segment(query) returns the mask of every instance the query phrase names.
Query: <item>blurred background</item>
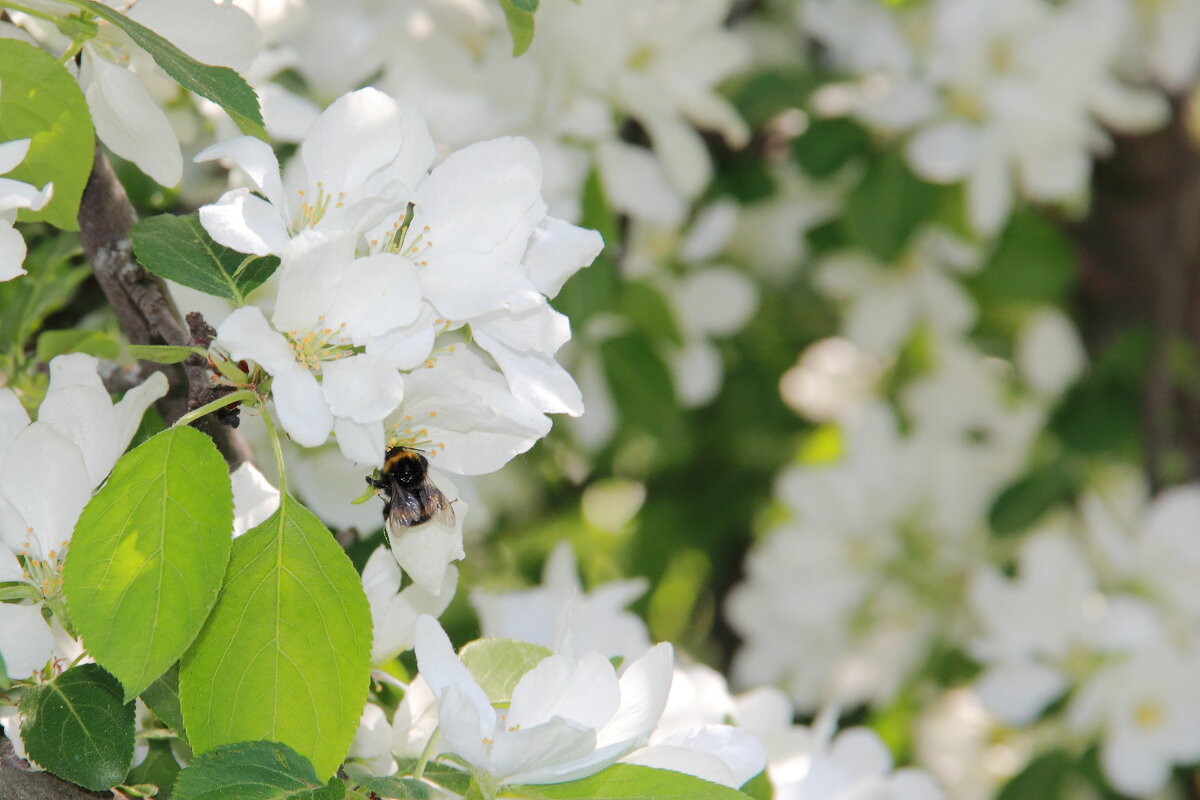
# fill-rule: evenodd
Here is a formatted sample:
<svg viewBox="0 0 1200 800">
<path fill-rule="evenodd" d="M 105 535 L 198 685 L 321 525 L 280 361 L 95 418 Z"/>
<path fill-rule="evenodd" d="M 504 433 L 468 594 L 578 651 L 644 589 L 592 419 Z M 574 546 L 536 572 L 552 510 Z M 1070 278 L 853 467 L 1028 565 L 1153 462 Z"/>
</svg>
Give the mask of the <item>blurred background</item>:
<svg viewBox="0 0 1200 800">
<path fill-rule="evenodd" d="M 494 594 L 538 585 L 555 544 L 569 541 L 586 589 L 638 575 L 647 581 L 630 606 L 657 639 L 724 673 L 734 691 L 778 685 L 804 722 L 822 711 L 879 733 L 897 763 L 923 766 L 954 800 L 1200 796 L 1200 556 L 1200 314 L 1200 167 L 1194 97 L 1200 54 L 1200 0 L 543 0 L 532 18 L 532 43 L 517 57 L 504 12 L 521 3 L 474 0 L 234 0 L 262 29 L 262 53 L 246 73 L 263 99 L 267 128 L 286 156 L 320 109 L 345 91 L 372 84 L 420 109 L 444 152 L 496 135 L 527 135 L 541 150 L 550 212 L 602 232 L 607 248 L 553 302 L 571 321 L 574 339 L 559 355 L 583 389 L 587 410 L 498 473 L 458 484 L 470 507 L 462 586 Z M 29 234 L 28 278 L 0 286 L 0 305 L 38 309 L 0 322 L 10 360 L 30 337 L 72 321 L 93 339 L 39 338 L 39 359 L 72 349 L 105 350 L 117 329 L 79 260 L 55 238 Z M 219 109 L 148 78 L 185 147 L 185 193 L 164 189 L 126 161 L 116 165 L 141 214 L 192 210 L 226 189 L 225 173 L 186 157 L 235 130 Z M 342 537 L 360 566 L 381 539 L 377 507 L 348 505 L 362 484 L 334 451 L 289 451 L 296 490 Z M 457 643 L 481 632 L 469 591 L 463 590 L 442 620 Z M 181 288 L 180 307 L 220 314 Z"/>
</svg>

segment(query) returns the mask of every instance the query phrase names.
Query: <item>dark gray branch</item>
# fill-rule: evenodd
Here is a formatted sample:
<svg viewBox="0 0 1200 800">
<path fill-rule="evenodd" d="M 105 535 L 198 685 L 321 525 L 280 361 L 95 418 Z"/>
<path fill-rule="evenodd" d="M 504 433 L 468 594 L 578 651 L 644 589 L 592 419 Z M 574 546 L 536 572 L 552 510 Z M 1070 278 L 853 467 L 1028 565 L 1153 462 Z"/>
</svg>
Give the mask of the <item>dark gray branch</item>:
<svg viewBox="0 0 1200 800">
<path fill-rule="evenodd" d="M 104 293 L 129 341 L 134 344 L 188 345 L 190 335 L 163 282 L 140 267 L 134 259 L 129 231 L 137 220 L 136 213 L 105 155 L 97 148 L 93 170 L 84 192 L 79 212 L 81 244 Z M 156 406 L 168 425 L 188 411 L 188 398 L 198 396 L 210 386 L 210 373 L 203 365 L 192 363 L 166 366 L 141 361 L 141 372 L 146 375 L 162 370 L 170 380 L 171 390 Z M 212 437 L 232 469 L 242 462 L 252 460 L 252 455 L 244 439 L 234 430 L 207 417 L 195 425 Z"/>
</svg>

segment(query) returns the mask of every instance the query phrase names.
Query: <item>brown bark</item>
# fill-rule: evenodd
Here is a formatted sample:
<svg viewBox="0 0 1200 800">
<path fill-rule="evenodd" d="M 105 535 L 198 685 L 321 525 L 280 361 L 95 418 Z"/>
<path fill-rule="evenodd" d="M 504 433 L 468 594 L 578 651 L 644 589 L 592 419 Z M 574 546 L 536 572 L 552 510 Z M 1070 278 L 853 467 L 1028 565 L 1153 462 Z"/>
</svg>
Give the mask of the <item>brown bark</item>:
<svg viewBox="0 0 1200 800">
<path fill-rule="evenodd" d="M 1092 211 L 1079 229 L 1083 255 L 1082 316 L 1085 337 L 1094 352 L 1119 331 L 1139 325 L 1147 325 L 1153 342 L 1142 385 L 1144 458 L 1146 472 L 1155 489 L 1171 479 L 1200 477 L 1200 396 L 1179 369 L 1179 355 L 1187 351 L 1200 354 L 1200 279 L 1200 153 L 1187 123 L 1188 107 L 1180 101 L 1169 126 L 1149 136 L 1119 138 L 1114 156 L 1096 165 Z M 1187 475 L 1171 474 L 1172 457 L 1182 454 L 1186 459 Z"/>
<path fill-rule="evenodd" d="M 81 244 L 104 293 L 129 341 L 134 344 L 188 345 L 190 334 L 162 281 L 146 271 L 134 260 L 129 232 L 137 219 L 137 215 L 106 157 L 98 147 L 93 170 L 84 192 L 79 212 Z M 211 385 L 209 370 L 201 364 L 187 363 L 167 366 L 141 362 L 142 372 L 147 375 L 156 370 L 163 371 L 170 381 L 170 391 L 156 406 L 168 425 L 188 411 L 188 398 L 198 396 Z M 234 430 L 207 417 L 194 425 L 211 436 L 232 470 L 241 462 L 252 460 L 252 455 L 243 438 Z"/>
</svg>

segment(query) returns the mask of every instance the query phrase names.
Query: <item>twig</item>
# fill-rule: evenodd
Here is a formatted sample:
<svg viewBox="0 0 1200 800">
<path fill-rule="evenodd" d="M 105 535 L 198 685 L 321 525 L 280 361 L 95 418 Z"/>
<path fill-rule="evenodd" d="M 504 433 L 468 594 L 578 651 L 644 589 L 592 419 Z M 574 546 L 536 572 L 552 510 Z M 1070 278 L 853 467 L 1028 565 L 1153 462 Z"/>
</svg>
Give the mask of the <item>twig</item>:
<svg viewBox="0 0 1200 800">
<path fill-rule="evenodd" d="M 191 337 L 162 281 L 139 266 L 133 257 L 129 231 L 137 220 L 136 213 L 105 155 L 97 148 L 93 169 L 83 195 L 79 213 L 80 241 L 96 277 L 126 336 L 132 344 L 151 344 L 188 345 Z M 210 374 L 203 365 L 195 363 L 165 366 L 143 361 L 141 367 L 145 376 L 156 370 L 164 371 L 170 382 L 171 390 L 156 406 L 168 425 L 187 412 L 188 396 L 197 396 L 211 385 Z M 252 454 L 244 439 L 234 430 L 208 418 L 196 423 L 196 427 L 210 435 L 232 469 L 244 461 L 252 461 Z"/>
</svg>

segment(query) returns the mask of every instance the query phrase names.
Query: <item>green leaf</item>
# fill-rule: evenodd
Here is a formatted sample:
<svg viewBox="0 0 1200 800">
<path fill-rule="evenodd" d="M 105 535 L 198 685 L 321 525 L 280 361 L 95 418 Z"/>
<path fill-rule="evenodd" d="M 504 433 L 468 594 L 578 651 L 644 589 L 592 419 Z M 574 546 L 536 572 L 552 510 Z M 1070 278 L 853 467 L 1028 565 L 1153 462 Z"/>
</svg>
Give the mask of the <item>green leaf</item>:
<svg viewBox="0 0 1200 800">
<path fill-rule="evenodd" d="M 64 568 L 64 588 L 71 617 L 91 654 L 123 683 L 127 699 L 137 695 L 177 661 L 196 636 L 215 603 L 229 559 L 233 513 L 228 466 L 209 437 L 187 426 L 166 430 L 121 457 L 109 479 L 86 506 L 76 526 Z"/>
<path fill-rule="evenodd" d="M 37 338 L 36 357 L 39 361 L 47 362 L 58 355 L 69 353 L 83 353 L 110 360 L 116 360 L 120 354 L 120 346 L 112 336 L 104 331 L 69 329 L 46 331 Z"/>
<path fill-rule="evenodd" d="M 646 333 L 655 339 L 682 346 L 683 337 L 676 322 L 675 314 L 662 292 L 642 281 L 632 281 L 624 285 L 620 298 L 616 307 L 631 320 L 637 329 Z"/>
<path fill-rule="evenodd" d="M 383 798 L 394 800 L 432 800 L 448 797 L 446 793 L 424 781 L 409 777 L 403 777 L 401 772 L 387 776 L 375 776 L 360 764 L 348 763 L 342 769 L 352 783 Z"/>
<path fill-rule="evenodd" d="M 0 308 L 5 309 L 0 316 L 0 351 L 24 350 L 28 341 L 41 327 L 46 317 L 65 306 L 74 295 L 79 284 L 91 274 L 90 267 L 81 260 L 76 264 L 75 256 L 80 253 L 75 235 L 55 235 L 36 244 L 32 242 L 24 264 L 29 274 L 17 280 L 0 282 Z M 4 90 L 0 86 L 0 98 Z"/>
<path fill-rule="evenodd" d="M 78 230 L 77 214 L 82 193 L 90 174 L 94 157 L 94 131 L 85 98 L 75 79 L 54 57 L 37 47 L 16 39 L 0 38 L 0 141 L 31 138 L 29 150 L 21 164 L 4 177 L 29 183 L 39 188 L 53 181 L 53 196 L 45 208 L 36 212 L 21 210 L 18 217 L 23 221 L 43 220 L 65 230 Z"/>
<path fill-rule="evenodd" d="M 525 52 L 531 44 L 534 33 L 534 18 L 533 13 L 537 8 L 538 0 L 500 0 L 510 34 L 513 41 L 513 56 L 519 56 Z"/>
<path fill-rule="evenodd" d="M 605 341 L 600 347 L 603 365 L 623 422 L 628 426 L 651 434 L 665 447 L 679 448 L 685 446 L 688 435 L 682 412 L 675 398 L 673 381 L 665 365 L 643 336 L 627 335 Z"/>
<path fill-rule="evenodd" d="M 9 679 L 5 662 L 1 652 L 0 654 L 0 690 L 7 691 L 11 685 L 10 679 Z"/>
<path fill-rule="evenodd" d="M 121 684 L 97 664 L 86 664 L 68 670 L 50 682 L 33 688 L 20 700 L 19 709 L 24 718 L 21 728 L 22 739 L 31 758 L 60 777 L 94 791 L 102 791 L 122 782 L 132 761 L 134 741 L 134 703 L 123 703 Z"/>
<path fill-rule="evenodd" d="M 1072 771 L 1074 762 L 1065 752 L 1056 750 L 1038 756 L 1004 786 L 996 796 L 997 800 L 1056 800 L 1062 797 L 1066 780 Z"/>
<path fill-rule="evenodd" d="M 203 348 L 186 346 L 158 345 L 127 345 L 128 353 L 134 358 L 161 364 L 173 364 L 181 362 L 190 356 L 194 354 L 206 357 L 207 353 Z"/>
<path fill-rule="evenodd" d="M 459 769 L 432 760 L 426 763 L 423 775 L 425 780 L 430 781 L 448 789 L 456 795 L 465 795 L 469 791 L 472 781 L 470 774 Z M 409 775 L 414 774 L 418 763 L 418 759 L 397 759 L 398 768 L 396 775 Z"/>
<path fill-rule="evenodd" d="M 372 622 L 357 572 L 321 521 L 288 495 L 273 516 L 235 541 L 226 584 L 206 626 L 182 662 L 180 686 L 183 711 L 191 746 L 199 753 L 232 742 L 262 739 L 285 742 L 311 761 L 320 777 L 331 776 L 345 755 L 356 730 L 369 683 Z"/>
<path fill-rule="evenodd" d="M 168 800 L 171 796 L 171 788 L 181 770 L 180 766 L 174 755 L 169 742 L 159 739 L 149 741 L 147 754 L 143 761 L 132 769 L 124 782 L 126 785 L 135 784 L 151 784 L 159 789 L 154 796 L 155 800 Z"/>
<path fill-rule="evenodd" d="M 180 773 L 173 790 L 173 800 L 340 800 L 345 794 L 345 785 L 336 778 L 323 782 L 306 759 L 287 745 L 266 741 L 249 741 L 220 746 L 198 757 Z"/>
<path fill-rule="evenodd" d="M 774 793 L 772 784 L 766 770 L 763 770 L 741 787 L 742 792 L 755 800 L 773 800 Z"/>
<path fill-rule="evenodd" d="M 145 689 L 140 696 L 143 701 L 161 721 L 181 735 L 185 737 L 185 728 L 179 699 L 179 668 L 177 664 L 171 667 Z"/>
<path fill-rule="evenodd" d="M 748 796 L 736 790 L 679 772 L 625 764 L 616 764 L 592 776 L 568 783 L 514 786 L 508 787 L 501 793 L 501 797 L 519 797 L 531 800 L 745 800 Z"/>
<path fill-rule="evenodd" d="M 162 69 L 182 87 L 215 102 L 227 111 L 243 133 L 268 141 L 256 93 L 237 72 L 229 68 L 206 65 L 196 61 L 160 35 L 96 0 L 62 0 L 71 5 L 89 11 L 117 26 L 127 33 L 134 42 L 148 52 Z"/>
<path fill-rule="evenodd" d="M 855 157 L 868 155 L 871 147 L 871 138 L 866 129 L 850 118 L 814 119 L 805 131 L 792 142 L 793 153 L 801 167 L 812 177 L 820 179 L 830 176 Z M 893 198 L 892 203 L 899 201 Z"/>
<path fill-rule="evenodd" d="M 246 303 L 246 295 L 265 281 L 280 264 L 276 256 L 262 257 L 244 254 L 223 246 L 213 241 L 201 224 L 197 212 L 181 216 L 163 214 L 143 219 L 134 226 L 130 234 L 137 259 L 148 270 L 154 274 L 208 294 L 228 299 L 239 305 Z"/>
<path fill-rule="evenodd" d="M 867 250 L 885 262 L 895 259 L 903 250 L 911 235 L 936 210 L 940 193 L 938 187 L 921 181 L 909 171 L 900 152 L 894 151 L 883 155 L 873 161 L 864 177 L 848 195 L 842 220 L 845 231 L 852 243 Z"/>
<path fill-rule="evenodd" d="M 1030 209 L 1022 209 L 1015 212 L 1000 237 L 995 249 L 981 271 L 967 280 L 968 287 L 982 300 L 988 302 L 1006 302 L 1019 301 L 1038 304 L 1058 302 L 1065 298 L 1074 286 L 1079 269 L 1077 251 L 1061 230 Z"/>
<path fill-rule="evenodd" d="M 463 647 L 459 654 L 462 661 L 492 703 L 506 703 L 511 700 L 512 692 L 520 678 L 544 659 L 553 654 L 551 650 L 539 645 L 510 639 L 496 638 L 484 638 L 469 643 Z"/>
<path fill-rule="evenodd" d="M 994 533 L 1000 535 L 1015 533 L 1025 530 L 1047 511 L 1058 505 L 1070 502 L 1079 486 L 1080 477 L 1066 460 L 1058 460 L 1034 469 L 1008 486 L 995 498 L 988 515 L 989 526 Z"/>
</svg>

